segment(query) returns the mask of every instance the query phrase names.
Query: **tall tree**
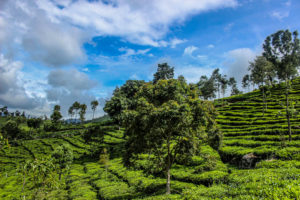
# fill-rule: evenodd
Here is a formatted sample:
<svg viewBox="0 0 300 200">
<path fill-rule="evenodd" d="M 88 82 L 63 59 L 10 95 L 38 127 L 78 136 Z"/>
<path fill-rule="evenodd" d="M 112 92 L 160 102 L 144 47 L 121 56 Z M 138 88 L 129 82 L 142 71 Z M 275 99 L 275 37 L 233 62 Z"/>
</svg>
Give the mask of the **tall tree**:
<svg viewBox="0 0 300 200">
<path fill-rule="evenodd" d="M 198 92 L 196 87 L 192 88 L 183 81 L 174 79 L 168 80 L 160 80 L 154 84 L 150 83 L 145 83 L 135 96 L 134 106 L 130 109 L 126 109 L 122 111 L 122 118 L 126 130 L 125 134 L 128 138 L 125 145 L 126 152 L 124 158 L 125 164 L 130 165 L 131 161 L 140 153 L 150 153 L 154 154 L 156 165 L 165 171 L 166 177 L 166 193 L 171 194 L 171 169 L 176 160 L 185 158 L 188 159 L 198 151 L 202 141 L 209 138 L 214 138 L 214 141 L 220 141 L 215 139 L 220 135 L 215 120 L 216 114 L 212 103 L 207 101 L 201 101 L 198 97 Z"/>
<path fill-rule="evenodd" d="M 220 98 L 220 94 L 221 88 L 220 90 L 222 80 L 222 76 L 219 72 L 219 68 L 218 68 L 214 70 L 212 74 L 212 77 L 214 81 L 216 90 L 217 90 L 218 94 L 218 98 Z"/>
<path fill-rule="evenodd" d="M 221 89 L 223 98 L 224 98 L 228 84 L 228 81 L 226 75 L 223 75 L 221 78 Z"/>
<path fill-rule="evenodd" d="M 100 103 L 96 100 L 95 100 L 91 102 L 91 106 L 93 111 L 93 118 L 91 119 L 94 119 L 94 114 L 96 109 L 99 104 Z"/>
<path fill-rule="evenodd" d="M 269 89 L 268 86 L 271 85 L 272 80 L 275 75 L 274 66 L 271 62 L 269 62 L 266 58 L 262 56 L 258 56 L 253 62 L 250 62 L 249 69 L 251 74 L 250 74 L 251 80 L 255 83 L 253 84 L 257 84 L 262 92 L 263 102 L 264 103 L 263 110 L 263 114 L 267 108 L 267 100 L 266 89 Z"/>
<path fill-rule="evenodd" d="M 74 111 L 75 109 L 75 122 L 77 119 L 78 112 L 80 109 L 80 105 L 82 105 L 78 102 L 76 100 L 72 105 Z"/>
<path fill-rule="evenodd" d="M 242 82 L 242 86 L 245 90 L 247 87 L 248 91 L 249 92 L 250 92 L 250 88 L 249 90 L 251 82 L 250 76 L 251 75 L 247 74 L 243 77 Z"/>
<path fill-rule="evenodd" d="M 174 67 L 170 67 L 167 63 L 161 63 L 163 64 L 158 64 L 157 72 L 154 75 L 153 83 L 155 83 L 159 80 L 163 80 L 172 79 L 174 76 Z"/>
<path fill-rule="evenodd" d="M 71 122 L 75 113 L 74 111 L 74 107 L 72 106 L 70 106 L 68 110 L 68 114 L 69 114 L 71 118 Z"/>
<path fill-rule="evenodd" d="M 61 121 L 62 116 L 60 112 L 60 107 L 59 105 L 55 105 L 54 108 L 52 115 L 50 116 L 52 123 L 56 124 L 59 123 L 60 119 Z"/>
<path fill-rule="evenodd" d="M 81 122 L 84 122 L 85 118 L 86 111 L 87 107 L 86 104 L 81 104 L 80 106 L 80 110 L 79 115 L 80 113 L 80 118 Z"/>
<path fill-rule="evenodd" d="M 292 133 L 290 119 L 293 113 L 292 113 L 290 108 L 292 105 L 289 99 L 289 95 L 291 87 L 291 79 L 298 75 L 298 71 L 300 64 L 300 43 L 297 30 L 292 33 L 288 30 L 281 30 L 267 37 L 263 45 L 263 56 L 270 62 L 274 65 L 277 76 L 277 78 L 285 83 L 285 105 L 286 117 L 288 125 L 289 141 L 291 141 L 292 137 Z"/>
<path fill-rule="evenodd" d="M 228 85 L 231 86 L 231 96 L 234 95 L 241 94 L 241 90 L 240 92 L 239 89 L 237 87 L 237 83 L 234 77 L 231 77 L 228 82 Z"/>
<path fill-rule="evenodd" d="M 211 76 L 208 80 L 208 77 L 204 75 L 205 76 L 201 76 L 199 82 L 198 81 L 197 85 L 200 91 L 200 96 L 205 100 L 216 97 L 215 94 L 216 89 L 213 76 Z"/>
</svg>

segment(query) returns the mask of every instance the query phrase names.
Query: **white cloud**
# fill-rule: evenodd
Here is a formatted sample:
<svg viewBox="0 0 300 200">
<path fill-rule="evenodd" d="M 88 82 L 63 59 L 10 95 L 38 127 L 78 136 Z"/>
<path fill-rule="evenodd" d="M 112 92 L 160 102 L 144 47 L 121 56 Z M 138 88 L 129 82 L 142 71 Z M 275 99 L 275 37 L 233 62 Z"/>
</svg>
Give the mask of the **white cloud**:
<svg viewBox="0 0 300 200">
<path fill-rule="evenodd" d="M 124 52 L 125 53 L 121 55 L 125 57 L 130 56 L 139 55 L 143 55 L 147 54 L 150 50 L 148 47 L 148 49 L 144 49 L 136 50 L 128 48 L 122 47 L 118 49 L 120 52 Z"/>
<path fill-rule="evenodd" d="M 21 70 L 23 66 L 24 65 L 20 62 L 15 61 L 11 61 L 7 59 L 1 54 L 0 55 L 0 104 L 3 105 L 7 106 L 11 108 L 30 109 L 36 108 L 36 107 L 40 105 L 40 101 L 41 99 L 37 97 L 30 97 L 27 93 L 23 85 L 24 85 L 23 80 L 21 80 L 22 73 Z"/>
<path fill-rule="evenodd" d="M 184 51 L 183 55 L 187 55 L 192 56 L 193 52 L 197 50 L 199 48 L 194 46 L 193 46 L 189 46 L 185 48 Z"/>
<path fill-rule="evenodd" d="M 255 57 L 257 53 L 248 48 L 238 48 L 240 49 L 235 49 L 230 51 L 226 53 L 226 61 L 224 62 L 224 66 L 226 67 L 225 71 L 226 71 L 229 77 L 235 77 L 236 81 L 239 83 L 241 82 L 244 75 L 248 73 L 249 62 L 252 61 Z"/>
<path fill-rule="evenodd" d="M 48 16 L 54 21 L 66 21 L 81 27 L 95 31 L 97 35 L 107 35 L 120 36 L 125 38 L 129 41 L 135 43 L 156 46 L 163 46 L 164 44 L 162 37 L 169 31 L 169 26 L 175 22 L 183 22 L 188 16 L 199 13 L 220 8 L 237 6 L 237 0 L 204 0 L 200 1 L 196 0 L 185 1 L 185 2 L 178 0 L 167 0 L 163 1 L 159 0 L 147 1 L 148 0 L 130 1 L 117 0 L 111 1 L 74 1 L 71 3 L 68 1 L 63 9 L 58 8 L 53 2 L 46 0 L 38 0 L 38 5 L 41 9 L 45 10 Z"/>
<path fill-rule="evenodd" d="M 281 20 L 288 17 L 289 15 L 289 11 L 272 11 L 270 14 L 270 16 L 276 19 Z"/>
<path fill-rule="evenodd" d="M 210 44 L 206 47 L 209 48 L 211 48 L 209 49 L 216 47 L 212 44 Z"/>
<path fill-rule="evenodd" d="M 76 101 L 81 102 L 79 103 L 84 103 L 89 107 L 91 101 L 97 98 L 91 93 L 91 89 L 92 89 L 97 85 L 96 81 L 90 79 L 86 74 L 75 69 L 65 70 L 58 69 L 50 72 L 48 76 L 48 84 L 52 87 L 46 90 L 47 98 L 51 104 L 57 104 L 61 105 L 62 114 L 67 118 L 67 111 L 70 106 Z M 90 109 L 87 117 L 90 117 L 91 111 Z M 102 110 L 98 108 L 99 113 Z"/>
<path fill-rule="evenodd" d="M 175 38 L 176 39 L 171 40 L 170 43 L 171 48 L 177 48 L 175 47 L 179 44 L 181 44 L 187 41 L 188 40 L 183 40 Z"/>
</svg>

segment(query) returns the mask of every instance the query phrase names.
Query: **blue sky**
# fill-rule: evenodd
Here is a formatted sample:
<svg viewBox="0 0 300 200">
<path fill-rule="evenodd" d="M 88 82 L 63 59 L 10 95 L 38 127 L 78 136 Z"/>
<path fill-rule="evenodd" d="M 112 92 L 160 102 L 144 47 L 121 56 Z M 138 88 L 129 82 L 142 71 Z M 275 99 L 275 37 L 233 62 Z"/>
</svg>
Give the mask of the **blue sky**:
<svg viewBox="0 0 300 200">
<path fill-rule="evenodd" d="M 110 97 L 114 87 L 122 85 L 127 79 L 142 79 L 147 81 L 151 80 L 158 63 L 166 62 L 175 67 L 175 76 L 184 75 L 189 83 L 198 81 L 201 75 L 209 75 L 216 68 L 220 68 L 221 72 L 234 77 L 239 81 L 247 72 L 248 63 L 261 53 L 263 40 L 269 35 L 281 29 L 299 30 L 300 26 L 300 2 L 296 0 L 176 0 L 140 0 L 124 1 L 120 0 L 104 1 L 66 0 L 19 0 L 13 1 L 5 0 L 0 2 L 0 105 L 6 105 L 12 110 L 19 109 L 35 115 L 49 114 L 54 104 L 60 104 L 65 118 L 68 107 L 76 100 L 89 105 L 91 100 L 98 99 L 103 105 L 106 99 Z M 102 115 L 103 111 L 100 107 L 96 115 Z M 91 116 L 90 108 L 87 117 Z"/>
</svg>

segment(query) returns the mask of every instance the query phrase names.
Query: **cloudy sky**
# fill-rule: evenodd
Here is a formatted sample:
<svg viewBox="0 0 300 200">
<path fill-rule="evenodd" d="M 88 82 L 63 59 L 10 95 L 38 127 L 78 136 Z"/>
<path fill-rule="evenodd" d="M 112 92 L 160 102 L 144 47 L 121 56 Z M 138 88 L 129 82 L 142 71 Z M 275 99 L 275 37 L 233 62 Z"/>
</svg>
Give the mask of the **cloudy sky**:
<svg viewBox="0 0 300 200">
<path fill-rule="evenodd" d="M 76 100 L 89 106 L 92 100 L 98 99 L 102 106 L 117 85 L 122 85 L 127 79 L 136 79 L 151 80 L 158 63 L 166 62 L 175 67 L 175 76 L 184 75 L 189 82 L 197 82 L 201 75 L 209 75 L 216 68 L 220 68 L 221 72 L 230 76 L 234 76 L 239 82 L 243 75 L 247 73 L 248 62 L 261 53 L 265 37 L 281 29 L 300 30 L 300 1 L 294 0 L 146 0 L 0 0 L 0 106 L 6 105 L 12 111 L 17 109 L 26 111 L 34 115 L 50 114 L 54 104 L 60 104 L 65 117 L 67 117 L 66 109 Z M 97 113 L 98 117 L 103 114 L 103 110 L 99 108 Z M 87 116 L 91 116 L 90 107 Z"/>
</svg>

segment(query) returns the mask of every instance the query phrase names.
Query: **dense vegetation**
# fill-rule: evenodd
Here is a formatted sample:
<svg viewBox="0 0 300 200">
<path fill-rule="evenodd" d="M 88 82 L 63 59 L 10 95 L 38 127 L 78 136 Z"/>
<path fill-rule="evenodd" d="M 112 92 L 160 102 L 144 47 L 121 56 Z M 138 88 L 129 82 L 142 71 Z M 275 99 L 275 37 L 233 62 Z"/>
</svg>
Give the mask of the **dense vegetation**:
<svg viewBox="0 0 300 200">
<path fill-rule="evenodd" d="M 220 74 L 218 69 L 213 72 L 210 78 L 203 76 L 197 84 L 187 84 L 182 75 L 174 80 L 174 69 L 165 63 L 160 65 L 151 82 L 130 80 L 114 91 L 113 96 L 106 104 L 104 110 L 110 115 L 84 122 L 87 106 L 76 101 L 69 109 L 69 114 L 73 123 L 63 123 L 59 105 L 55 105 L 50 120 L 46 118 L 30 118 L 16 111 L 12 116 L 4 106 L 1 110 L 0 125 L 0 199 L 117 199 L 277 199 L 300 199 L 300 112 L 300 78 L 296 74 L 282 75 L 287 71 L 282 63 L 292 66 L 295 58 L 291 55 L 287 58 L 276 59 L 280 54 L 272 55 L 276 50 L 269 50 L 279 46 L 281 35 L 288 39 L 289 33 L 280 31 L 266 39 L 263 55 L 250 64 L 250 75 L 244 77 L 243 86 L 248 89 L 250 83 L 257 85 L 259 89 L 243 94 L 239 91 L 235 80 Z M 212 101 L 207 100 L 226 93 L 227 85 L 231 87 L 232 96 Z M 94 112 L 99 103 L 93 101 L 91 105 Z M 277 79 L 270 79 L 270 74 L 277 74 Z M 275 80 L 283 82 L 276 85 Z"/>
</svg>

